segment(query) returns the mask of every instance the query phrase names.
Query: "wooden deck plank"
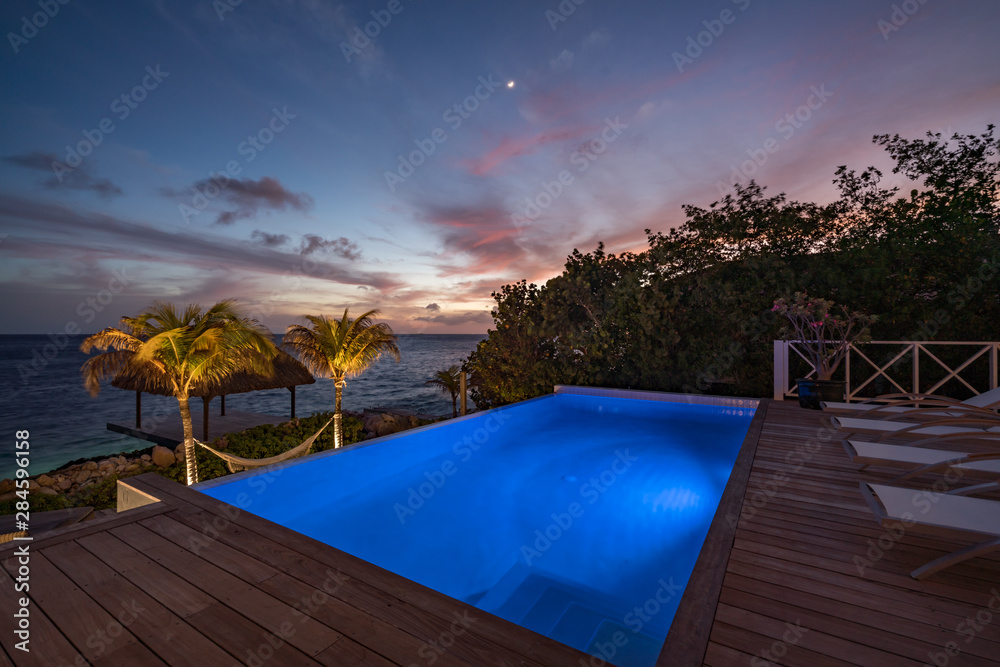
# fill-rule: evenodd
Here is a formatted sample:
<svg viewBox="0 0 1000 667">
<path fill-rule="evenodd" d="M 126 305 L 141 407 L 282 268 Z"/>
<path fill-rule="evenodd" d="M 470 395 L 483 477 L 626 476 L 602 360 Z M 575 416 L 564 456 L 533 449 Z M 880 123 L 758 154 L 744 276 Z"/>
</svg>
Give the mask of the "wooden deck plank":
<svg viewBox="0 0 1000 667">
<path fill-rule="evenodd" d="M 70 580 L 39 551 L 31 555 L 30 563 L 32 583 L 46 582 L 44 586 L 36 585 L 31 587 L 30 596 L 35 605 L 45 613 L 80 653 L 93 664 L 109 659 L 120 660 L 119 664 L 128 664 L 139 659 L 139 664 L 164 665 L 150 650 L 141 644 L 127 628 L 122 628 L 120 633 L 114 635 L 109 629 L 122 627 L 117 620 Z M 9 573 L 16 572 L 16 563 L 11 557 L 2 563 Z"/>
<path fill-rule="evenodd" d="M 69 578 L 114 617 L 119 624 L 107 630 L 109 634 L 125 627 L 165 662 L 172 665 L 183 663 L 191 654 L 197 655 L 201 667 L 230 667 L 233 658 L 204 635 L 112 569 L 77 543 L 67 542 L 44 549 L 45 556 Z"/>
<path fill-rule="evenodd" d="M 17 628 L 13 613 L 20 608 L 19 598 L 26 597 L 23 592 L 15 591 L 16 582 L 5 568 L 0 568 L 0 607 L 4 612 L 4 619 L 0 633 L 0 643 L 12 663 L 28 667 L 50 667 L 54 665 L 86 665 L 87 661 L 83 657 L 44 612 L 33 603 L 29 603 L 30 637 L 26 652 L 15 647 L 20 640 L 14 633 Z"/>
<path fill-rule="evenodd" d="M 454 621 L 456 616 L 473 609 L 459 601 L 291 530 L 155 475 L 143 475 L 132 479 L 134 483 L 145 486 L 144 490 L 155 495 L 159 493 L 173 503 L 194 505 L 225 521 L 214 521 L 203 529 L 204 534 L 219 537 L 243 529 L 279 544 L 294 543 L 296 552 L 357 580 L 369 583 L 400 601 L 413 606 L 445 631 Z M 468 638 L 480 637 L 494 644 L 500 654 L 513 652 L 533 662 L 545 665 L 578 665 L 580 660 L 589 660 L 590 656 L 500 618 L 491 617 L 489 622 L 477 623 L 467 634 Z"/>
<path fill-rule="evenodd" d="M 284 640 L 307 655 L 316 655 L 332 645 L 342 635 L 311 618 L 302 619 L 299 631 L 289 634 L 285 628 L 299 615 L 296 609 L 207 561 L 196 556 L 138 524 L 130 524 L 113 529 L 112 534 L 157 562 L 176 573 L 213 597 Z"/>
<path fill-rule="evenodd" d="M 334 599 L 324 603 L 337 607 L 344 606 L 349 626 L 332 626 L 352 637 L 358 635 L 347 632 L 346 628 L 356 626 L 360 617 L 387 620 L 395 628 L 412 635 L 422 643 L 417 648 L 439 639 L 441 627 L 420 610 L 405 602 L 385 594 L 367 583 L 353 578 L 341 572 L 333 572 L 322 564 L 283 545 L 232 526 L 203 546 L 200 533 L 192 527 L 208 519 L 197 514 L 183 517 L 183 523 L 162 517 L 142 522 L 145 526 L 171 539 L 180 546 L 198 550 L 215 563 L 217 558 L 226 558 L 239 547 L 272 565 L 283 573 L 294 576 L 302 583 L 323 591 L 323 600 L 328 596 Z M 470 636 L 468 641 L 448 649 L 452 653 L 475 664 L 488 657 L 499 660 L 504 660 L 504 653 L 509 653 L 509 664 L 526 664 L 515 653 L 486 640 L 480 640 L 472 627 L 463 631 Z M 262 588 L 276 595 L 281 594 L 289 584 L 283 578 L 281 583 L 268 583 Z M 359 626 L 354 631 L 364 633 L 372 629 Z M 373 639 L 379 636 L 375 631 Z"/>
</svg>

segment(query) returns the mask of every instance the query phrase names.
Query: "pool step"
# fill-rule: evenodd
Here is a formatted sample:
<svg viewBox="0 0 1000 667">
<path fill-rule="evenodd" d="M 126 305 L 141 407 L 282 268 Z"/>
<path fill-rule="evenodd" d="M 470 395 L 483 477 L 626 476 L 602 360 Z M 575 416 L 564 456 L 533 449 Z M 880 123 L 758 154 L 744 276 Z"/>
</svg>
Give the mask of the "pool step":
<svg viewBox="0 0 1000 667">
<path fill-rule="evenodd" d="M 479 598 L 475 606 L 566 644 L 600 657 L 615 652 L 619 659 L 608 662 L 626 664 L 654 664 L 662 641 L 620 625 L 621 614 L 613 611 L 616 605 L 603 593 L 521 564 L 515 564 L 486 594 Z M 616 632 L 623 632 L 628 639 L 624 646 L 616 646 L 613 640 Z"/>
</svg>

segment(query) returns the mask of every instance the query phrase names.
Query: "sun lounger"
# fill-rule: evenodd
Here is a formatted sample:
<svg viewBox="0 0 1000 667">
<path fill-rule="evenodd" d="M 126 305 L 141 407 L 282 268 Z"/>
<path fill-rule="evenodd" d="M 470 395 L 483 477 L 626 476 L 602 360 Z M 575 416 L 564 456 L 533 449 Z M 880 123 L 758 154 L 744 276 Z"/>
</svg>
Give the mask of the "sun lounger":
<svg viewBox="0 0 1000 667">
<path fill-rule="evenodd" d="M 961 452 L 855 440 L 844 440 L 842 444 L 851 460 L 863 470 L 869 466 L 900 467 L 908 469 L 906 473 L 892 480 L 893 484 L 929 473 L 944 471 L 954 471 L 961 475 L 984 476 L 994 480 L 1000 479 L 1000 451 L 972 454 Z M 956 489 L 954 492 L 964 495 L 1000 488 L 1000 484 L 993 482 Z"/>
<path fill-rule="evenodd" d="M 862 482 L 860 486 L 861 492 L 879 523 L 887 529 L 898 529 L 899 525 L 907 526 L 907 530 L 915 530 L 944 539 L 986 539 L 975 544 L 955 551 L 930 562 L 911 572 L 911 576 L 916 579 L 924 579 L 946 568 L 972 558 L 985 555 L 1000 550 L 1000 502 L 991 500 L 917 490 Z"/>
<path fill-rule="evenodd" d="M 985 418 L 981 417 L 971 418 L 949 419 L 923 423 L 900 421 L 891 421 L 840 416 L 829 417 L 829 425 L 838 430 L 845 436 L 861 433 L 876 435 L 881 440 L 890 437 L 904 437 L 917 436 L 941 438 L 951 436 L 975 438 L 983 437 L 992 438 L 1000 433 L 1000 418 Z"/>
<path fill-rule="evenodd" d="M 1000 388 L 995 388 L 962 401 L 929 394 L 888 394 L 861 402 L 852 403 L 836 402 L 821 402 L 824 410 L 857 414 L 868 417 L 883 416 L 897 417 L 901 415 L 917 415 L 921 413 L 956 417 L 981 415 L 986 416 L 995 415 L 1000 406 Z"/>
</svg>

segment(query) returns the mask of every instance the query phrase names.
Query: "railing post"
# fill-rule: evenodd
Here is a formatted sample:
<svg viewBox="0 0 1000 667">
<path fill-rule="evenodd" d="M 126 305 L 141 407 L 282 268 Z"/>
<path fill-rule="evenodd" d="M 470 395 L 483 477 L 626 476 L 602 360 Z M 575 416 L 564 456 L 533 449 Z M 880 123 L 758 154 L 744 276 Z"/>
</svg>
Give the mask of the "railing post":
<svg viewBox="0 0 1000 667">
<path fill-rule="evenodd" d="M 467 413 L 467 375 L 463 370 L 460 374 L 460 415 L 464 417 Z"/>
<path fill-rule="evenodd" d="M 911 344 L 913 357 L 912 362 L 912 387 L 911 392 L 914 394 L 920 394 L 919 383 L 919 344 L 915 342 Z"/>
<path fill-rule="evenodd" d="M 774 340 L 773 342 L 774 348 L 774 376 L 773 378 L 774 400 L 783 400 L 788 387 L 787 341 Z"/>
<path fill-rule="evenodd" d="M 848 403 L 852 400 L 851 383 L 851 375 L 850 371 L 851 367 L 851 352 L 854 346 L 851 342 L 847 349 L 845 361 L 846 366 L 845 367 L 846 391 L 845 399 Z"/>
<path fill-rule="evenodd" d="M 998 384 L 998 347 L 1000 347 L 1000 343 L 993 343 L 990 353 L 990 390 L 997 388 Z"/>
</svg>

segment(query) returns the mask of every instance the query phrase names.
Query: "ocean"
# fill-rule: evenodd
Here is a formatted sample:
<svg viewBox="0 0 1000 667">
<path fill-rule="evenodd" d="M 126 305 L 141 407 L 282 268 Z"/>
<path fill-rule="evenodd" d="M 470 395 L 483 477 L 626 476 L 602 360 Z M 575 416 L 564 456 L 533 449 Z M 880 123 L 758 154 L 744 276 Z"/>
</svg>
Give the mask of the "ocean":
<svg viewBox="0 0 1000 667">
<path fill-rule="evenodd" d="M 152 443 L 106 430 L 106 422 L 134 422 L 135 394 L 106 385 L 95 399 L 84 389 L 80 368 L 90 355 L 78 351 L 84 336 L 0 335 L 0 425 L 6 445 L 0 446 L 0 479 L 13 477 L 15 469 L 15 431 L 30 431 L 30 473 L 34 475 L 56 469 L 66 462 L 81 458 L 96 458 L 120 452 L 146 449 Z M 424 383 L 437 371 L 461 362 L 486 335 L 453 335 L 415 334 L 398 336 L 401 362 L 383 358 L 359 377 L 347 381 L 342 402 L 344 410 L 360 410 L 372 407 L 406 408 L 422 414 L 451 415 L 451 397 Z M 266 391 L 226 396 L 226 409 L 281 415 L 288 415 L 289 393 L 285 388 Z M 334 388 L 331 380 L 317 379 L 316 383 L 296 388 L 296 415 L 302 417 L 334 408 Z M 174 414 L 179 410 L 175 398 L 143 394 L 143 418 L 166 412 Z M 213 409 L 217 409 L 218 399 L 213 400 Z"/>
</svg>

